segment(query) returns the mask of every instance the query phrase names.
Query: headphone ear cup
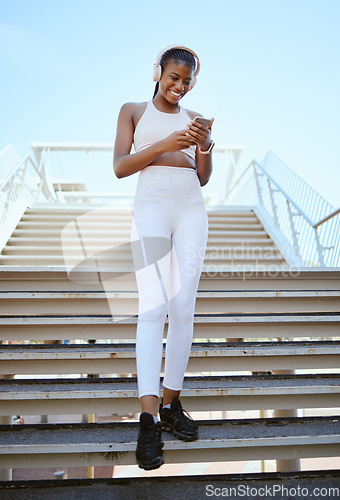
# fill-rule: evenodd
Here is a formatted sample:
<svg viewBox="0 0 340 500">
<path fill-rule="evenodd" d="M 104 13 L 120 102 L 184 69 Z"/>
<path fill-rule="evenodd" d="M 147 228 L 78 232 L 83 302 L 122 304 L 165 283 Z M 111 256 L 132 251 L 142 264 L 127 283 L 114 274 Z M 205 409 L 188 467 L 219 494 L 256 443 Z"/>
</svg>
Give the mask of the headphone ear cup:
<svg viewBox="0 0 340 500">
<path fill-rule="evenodd" d="M 161 77 L 162 71 L 162 69 L 160 65 L 155 63 L 154 66 L 153 77 L 153 81 L 158 82 L 159 82 Z"/>
</svg>

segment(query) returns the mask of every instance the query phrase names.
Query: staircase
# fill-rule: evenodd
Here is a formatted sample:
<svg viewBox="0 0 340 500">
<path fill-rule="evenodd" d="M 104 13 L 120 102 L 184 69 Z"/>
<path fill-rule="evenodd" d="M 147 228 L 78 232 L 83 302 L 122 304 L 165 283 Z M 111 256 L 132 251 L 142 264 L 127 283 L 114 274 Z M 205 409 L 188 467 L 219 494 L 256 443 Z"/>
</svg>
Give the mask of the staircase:
<svg viewBox="0 0 340 500">
<path fill-rule="evenodd" d="M 268 233 L 255 207 L 221 207 L 209 211 L 209 238 L 204 266 L 198 290 L 194 323 L 194 340 L 181 399 L 185 409 L 200 419 L 200 412 L 221 411 L 221 418 L 200 420 L 199 441 L 185 444 L 164 431 L 165 464 L 262 460 L 277 460 L 278 473 L 241 478 L 225 475 L 172 478 L 149 478 L 148 491 L 164 491 L 163 499 L 174 494 L 172 479 L 182 485 L 181 494 L 170 498 L 205 498 L 204 488 L 210 483 L 234 486 L 242 481 L 248 484 L 295 480 L 304 486 L 337 484 L 338 471 L 298 471 L 298 458 L 338 457 L 340 450 L 340 269 L 298 268 L 288 261 Z M 132 212 L 125 210 L 95 208 L 87 205 L 35 203 L 28 207 L 0 255 L 0 361 L 0 412 L 4 424 L 0 426 L 0 469 L 14 468 L 134 465 L 138 423 L 134 420 L 105 423 L 76 423 L 7 425 L 13 415 L 65 415 L 86 414 L 130 416 L 140 411 L 137 390 L 134 341 L 137 321 L 138 299 L 129 242 Z M 65 489 L 59 487 L 61 481 L 43 481 L 47 497 L 53 489 L 58 499 L 68 492 L 79 492 L 79 498 L 92 498 L 102 490 L 104 498 L 131 498 L 131 491 L 124 480 L 91 480 L 91 497 L 84 493 L 85 481 L 64 481 Z M 0 482 L 0 498 L 10 498 L 40 498 L 42 482 Z M 228 412 L 246 410 L 274 410 L 274 417 L 237 419 L 231 418 Z M 134 497 L 145 492 L 147 478 L 134 478 Z M 302 409 L 313 409 L 317 416 L 302 416 Z M 325 409 L 333 409 L 333 415 L 325 415 Z M 200 484 L 200 497 L 193 493 Z"/>
<path fill-rule="evenodd" d="M 116 265 L 128 270 L 132 269 L 132 255 L 129 247 L 119 247 L 129 242 L 131 224 L 132 220 L 132 212 L 124 211 L 97 209 L 56 208 L 52 205 L 43 204 L 41 207 L 27 208 L 11 237 L 2 251 L 0 258 L 0 265 L 41 266 L 65 266 L 62 244 L 67 247 L 64 251 L 68 259 L 72 258 L 77 259 L 80 250 L 78 237 L 76 232 L 72 232 L 75 219 L 81 227 L 82 234 L 85 238 L 86 251 L 97 254 L 107 249 L 115 249 L 114 260 Z M 284 260 L 253 211 L 224 210 L 223 212 L 209 212 L 209 224 L 210 228 L 205 265 L 231 266 L 231 261 L 237 261 L 238 266 L 261 264 L 268 266 L 285 264 Z M 113 253 L 101 256 L 103 264 L 112 257 Z"/>
</svg>

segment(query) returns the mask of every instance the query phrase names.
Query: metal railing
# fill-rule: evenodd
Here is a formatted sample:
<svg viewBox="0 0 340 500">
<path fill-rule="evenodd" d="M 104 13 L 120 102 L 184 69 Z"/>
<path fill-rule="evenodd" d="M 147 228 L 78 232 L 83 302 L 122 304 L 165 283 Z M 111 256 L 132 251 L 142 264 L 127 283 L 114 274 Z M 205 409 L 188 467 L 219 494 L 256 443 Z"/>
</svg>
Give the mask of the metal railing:
<svg viewBox="0 0 340 500">
<path fill-rule="evenodd" d="M 8 151 L 5 147 L 4 153 L 0 154 L 0 174 L 7 173 L 7 177 L 1 174 L 2 180 L 0 184 L 0 223 L 1 227 L 0 238 L 0 250 L 4 246 L 29 203 L 33 201 L 56 201 L 55 195 L 49 188 L 34 162 L 28 154 L 10 171 L 8 168 Z"/>
<path fill-rule="evenodd" d="M 303 261 L 307 266 L 336 267 L 340 266 L 340 209 L 336 209 L 325 200 L 310 186 L 270 151 L 260 164 L 254 159 L 230 189 L 231 182 L 236 170 L 236 164 L 243 146 L 225 146 L 215 148 L 214 157 L 214 176 L 209 183 L 209 191 L 203 188 L 207 205 L 217 205 L 225 203 L 237 186 L 240 192 L 247 190 L 252 186 L 257 195 L 257 202 L 264 208 L 287 243 L 294 251 L 297 260 Z M 59 203 L 71 202 L 76 203 L 93 202 L 93 199 L 100 199 L 102 203 L 109 199 L 126 200 L 131 206 L 134 190 L 121 192 L 111 192 L 86 191 L 83 184 L 70 181 L 72 191 L 65 190 L 55 182 L 51 183 L 51 161 L 57 151 L 100 152 L 113 152 L 113 143 L 34 143 L 32 146 L 37 166 L 28 154 L 13 170 L 13 160 L 16 154 L 14 149 L 10 144 L 0 155 L 0 170 L 4 179 L 0 187 L 0 220 L 2 227 L 0 243 L 4 244 L 9 236 L 9 228 L 14 228 L 24 210 L 30 201 L 51 201 Z"/>
<path fill-rule="evenodd" d="M 275 154 L 269 151 L 261 164 L 254 159 L 227 193 L 224 203 L 237 187 L 240 193 L 246 185 L 248 190 L 253 182 L 257 195 L 257 201 L 267 212 L 270 216 L 274 225 L 293 249 L 297 259 L 301 259 L 307 266 L 332 267 L 340 267 L 340 208 L 336 209 L 329 203 L 308 184 L 279 159 Z"/>
<path fill-rule="evenodd" d="M 19 156 L 12 145 L 13 144 L 8 144 L 0 153 L 0 185 L 2 185 L 10 176 L 16 168 L 20 160 Z"/>
<path fill-rule="evenodd" d="M 54 187 L 60 202 L 77 203 L 89 203 L 93 204 L 93 200 L 102 203 L 115 199 L 122 205 L 124 204 L 130 208 L 132 207 L 138 176 L 134 175 L 121 181 L 116 182 L 112 167 L 112 155 L 114 148 L 113 143 L 30 143 L 40 172 L 46 172 L 55 178 Z M 203 193 L 207 205 L 221 205 L 236 169 L 240 154 L 244 146 L 232 145 L 220 146 L 216 145 L 213 152 L 214 170 L 207 187 L 203 187 Z M 69 178 L 68 172 L 77 171 L 77 164 L 81 165 L 82 177 L 80 181 L 84 182 L 83 172 L 101 168 L 107 174 L 109 168 L 113 182 L 110 191 L 94 190 L 85 190 L 81 188 L 81 183 L 69 190 L 56 179 L 61 177 Z M 96 163 L 92 163 L 92 153 L 97 153 Z M 67 157 L 63 156 L 63 162 L 58 155 L 62 153 L 68 153 Z M 110 157 L 103 157 L 102 153 L 110 153 Z M 72 164 L 69 153 L 78 153 L 78 156 L 72 154 Z"/>
</svg>

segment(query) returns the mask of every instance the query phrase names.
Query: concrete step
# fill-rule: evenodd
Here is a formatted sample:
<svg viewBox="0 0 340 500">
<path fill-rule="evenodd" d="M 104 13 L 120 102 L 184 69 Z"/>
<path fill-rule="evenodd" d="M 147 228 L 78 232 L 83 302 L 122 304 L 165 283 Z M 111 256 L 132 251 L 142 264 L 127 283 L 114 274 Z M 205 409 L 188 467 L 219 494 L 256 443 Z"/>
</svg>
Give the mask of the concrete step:
<svg viewBox="0 0 340 500">
<path fill-rule="evenodd" d="M 221 230 L 217 229 L 209 229 L 209 236 L 229 238 L 236 237 L 241 237 L 245 240 L 262 237 L 269 238 L 268 233 L 261 228 L 254 230 L 245 227 L 225 229 Z M 52 237 L 61 236 L 61 231 L 58 229 L 49 228 L 45 230 L 29 228 L 16 228 L 13 232 L 11 238 L 19 236 L 20 237 L 50 238 Z M 130 229 L 125 230 L 117 228 L 113 228 L 111 232 L 112 236 L 124 237 L 126 241 L 130 241 Z M 95 231 L 95 237 L 101 238 L 107 236 L 107 230 L 103 229 L 99 229 Z M 70 236 L 73 236 L 72 231 Z"/>
<path fill-rule="evenodd" d="M 251 250 L 254 248 L 261 247 L 276 248 L 274 244 L 270 239 L 269 236 L 260 238 L 253 238 L 247 241 L 243 236 L 231 238 L 222 236 L 216 239 L 214 236 L 208 235 L 207 248 L 223 248 L 238 247 Z M 42 240 L 38 238 L 33 238 L 29 237 L 14 237 L 9 240 L 4 250 L 12 249 L 19 246 L 27 247 L 32 246 L 39 246 L 40 248 L 49 247 L 60 249 L 62 248 L 61 239 L 60 237 L 45 238 Z M 90 236 L 86 238 L 86 249 L 99 248 L 107 248 L 107 245 L 115 246 L 120 244 L 125 245 L 128 243 L 126 239 L 118 236 L 116 237 L 109 235 L 104 236 L 100 238 L 96 238 L 94 235 Z M 63 246 L 77 246 L 79 243 L 79 239 L 71 237 L 66 239 L 68 240 L 63 242 Z"/>
<path fill-rule="evenodd" d="M 111 313 L 138 314 L 138 294 L 137 290 L 125 291 L 93 291 L 75 290 L 69 291 L 52 289 L 40 291 L 24 291 L 18 290 L 0 291 L 0 309 L 9 314 L 81 314 L 86 313 L 107 314 Z M 211 312 L 296 312 L 340 312 L 340 290 L 274 290 L 270 291 L 254 290 L 205 290 L 197 292 L 196 305 L 196 313 Z"/>
<path fill-rule="evenodd" d="M 231 248 L 227 245 L 215 246 L 207 246 L 206 257 L 215 258 L 219 256 L 226 259 L 235 258 L 266 258 L 281 255 L 279 250 L 273 246 L 251 247 Z M 1 255 L 6 256 L 19 254 L 23 256 L 30 256 L 34 255 L 38 256 L 56 256 L 63 255 L 63 250 L 67 249 L 67 256 L 78 258 L 83 256 L 78 245 L 59 246 L 33 245 L 23 245 L 17 246 L 9 245 L 4 248 Z M 115 257 L 121 258 L 128 252 L 132 259 L 131 249 L 127 248 L 126 244 L 118 245 L 113 245 L 109 247 L 97 244 L 96 246 L 92 245 L 90 246 L 86 245 L 86 251 L 92 255 L 101 253 L 105 255 L 105 251 Z"/>
<path fill-rule="evenodd" d="M 98 206 L 90 204 L 83 204 L 79 205 L 75 204 L 64 203 L 56 205 L 57 204 L 39 203 L 34 203 L 33 207 L 27 207 L 25 211 L 25 215 L 38 215 L 42 214 L 55 215 L 61 214 L 73 216 L 76 216 L 84 214 L 91 210 L 95 207 L 98 212 L 111 214 L 113 213 L 118 216 L 125 217 L 132 217 L 133 211 L 132 209 L 125 209 L 114 208 L 110 206 L 106 209 L 105 206 Z"/>
<path fill-rule="evenodd" d="M 75 231 L 75 222 L 77 221 L 82 230 L 96 231 L 99 229 L 107 229 L 105 230 L 119 229 L 123 231 L 131 231 L 132 220 L 121 220 L 115 217 L 103 217 L 94 212 L 71 220 L 69 222 L 53 218 L 45 220 L 39 220 L 29 217 L 20 219 L 16 229 L 29 229 L 40 230 L 59 229 L 66 232 L 71 231 Z M 231 229 L 236 230 L 263 230 L 263 226 L 256 218 L 252 219 L 240 219 L 226 218 L 218 220 L 209 218 L 209 230 L 227 230 Z"/>
<path fill-rule="evenodd" d="M 206 498 L 223 496 L 233 500 L 237 498 L 233 493 L 238 491 L 239 498 L 254 498 L 258 491 L 261 499 L 267 491 L 267 498 L 275 498 L 275 500 L 287 500 L 287 492 L 295 497 L 295 492 L 302 492 L 311 498 L 317 493 L 328 494 L 322 498 L 335 498 L 339 495 L 340 471 L 334 470 L 321 470 L 316 471 L 261 473 L 189 475 L 169 477 L 165 476 L 155 477 L 139 477 L 113 478 L 48 480 L 16 481 L 0 482 L 0 496 L 5 500 L 60 500 L 70 499 L 75 500 L 92 500 L 96 498 L 103 500 L 132 500 L 140 498 L 151 500 L 198 500 Z"/>
<path fill-rule="evenodd" d="M 269 267 L 260 267 L 256 269 L 241 266 L 235 270 L 225 266 L 217 266 L 212 272 L 204 265 L 199 285 L 199 290 L 227 290 L 231 291 L 238 290 L 248 291 L 255 290 L 261 291 L 290 290 L 340 290 L 340 268 L 303 268 L 284 266 L 273 269 Z M 127 269 L 119 269 L 98 267 L 95 277 L 92 270 L 84 268 L 78 273 L 69 275 L 65 266 L 19 266 L 0 266 L 0 290 L 20 290 L 33 291 L 52 290 L 77 291 L 104 290 L 103 285 L 110 291 L 136 291 L 136 286 L 135 274 Z"/>
<path fill-rule="evenodd" d="M 36 214 L 25 214 L 21 217 L 20 222 L 24 223 L 29 223 L 29 225 L 36 224 L 43 226 L 51 224 L 63 227 L 69 223 L 76 220 L 80 221 L 83 228 L 83 221 L 87 224 L 95 224 L 97 221 L 100 225 L 111 223 L 120 226 L 126 226 L 131 225 L 133 218 L 132 214 L 127 216 L 123 216 L 114 212 L 100 212 L 97 210 L 93 210 L 80 215 L 67 215 L 63 213 L 51 214 L 49 212 Z M 242 225 L 255 224 L 259 225 L 259 219 L 254 215 L 251 217 L 237 217 L 227 214 L 223 217 L 217 217 L 210 213 L 208 216 L 209 226 L 223 226 L 230 224 L 234 225 L 238 224 Z"/>
<path fill-rule="evenodd" d="M 286 370 L 336 369 L 340 367 L 340 341 L 333 341 L 237 342 L 198 342 L 194 341 L 192 345 L 186 373 Z M 119 374 L 136 372 L 135 349 L 135 343 L 118 343 L 114 344 L 74 344 L 46 345 L 42 344 L 10 345 L 0 345 L 0 374 L 4 375 L 12 373 L 33 375 L 37 374 L 63 374 L 76 373 L 103 374 L 112 373 Z M 165 343 L 163 349 L 163 362 L 165 353 Z"/>
<path fill-rule="evenodd" d="M 87 206 L 84 204 L 76 206 L 67 203 L 57 206 L 59 207 L 41 203 L 43 204 L 34 204 L 34 207 L 28 207 L 25 211 L 25 215 L 39 215 L 43 214 L 52 215 L 59 215 L 57 214 L 67 215 L 72 217 L 88 213 L 90 209 L 93 212 L 93 205 L 91 204 Z M 234 207 L 223 207 L 223 210 L 212 210 L 208 207 L 207 211 L 208 217 L 223 218 L 227 217 L 246 218 L 252 218 L 256 217 L 254 210 L 250 208 L 235 209 Z M 133 210 L 113 208 L 96 207 L 95 210 L 103 214 L 114 214 L 120 217 L 128 217 L 132 218 Z"/>
<path fill-rule="evenodd" d="M 325 312 L 309 313 L 216 313 L 205 314 L 196 313 L 194 317 L 194 338 L 212 339 L 241 338 L 302 338 L 339 337 L 340 331 L 340 313 Z M 20 340 L 91 339 L 108 339 L 117 340 L 134 339 L 136 334 L 137 315 L 98 315 L 16 315 L 0 314 L 0 340 Z"/>
<path fill-rule="evenodd" d="M 324 375 L 294 375 L 202 376 L 186 377 L 181 392 L 181 402 L 188 411 L 224 411 L 274 409 L 333 408 L 340 408 L 340 374 Z M 140 412 L 140 402 L 138 398 L 137 377 L 116 377 L 114 378 L 94 378 L 50 379 L 0 380 L 0 415 L 48 415 L 52 414 L 65 415 L 72 415 L 89 413 L 125 415 L 132 412 Z"/>
<path fill-rule="evenodd" d="M 268 265 L 266 266 L 284 265 L 286 261 L 280 256 L 276 256 L 271 250 L 270 256 L 266 257 L 266 255 L 242 256 L 239 251 L 233 256 L 228 251 L 228 256 L 224 257 L 220 257 L 207 254 L 204 260 L 206 266 L 214 266 L 228 265 L 236 267 L 241 265 L 244 266 Z M 83 256 L 80 257 L 67 255 L 67 266 L 77 265 L 81 262 L 89 266 L 92 262 L 94 266 L 97 261 L 104 266 L 108 266 L 113 265 L 119 267 L 129 266 L 133 268 L 133 262 L 132 255 L 127 252 L 116 255 L 115 251 L 110 251 L 95 255 L 84 260 Z M 13 264 L 30 265 L 43 265 L 47 264 L 60 265 L 65 265 L 65 260 L 63 254 L 57 255 L 33 255 L 0 255 L 0 265 L 9 265 Z"/>
<path fill-rule="evenodd" d="M 199 420 L 199 440 L 192 442 L 184 442 L 176 439 L 169 433 L 163 432 L 165 463 L 193 463 L 198 462 L 283 459 L 294 457 L 306 457 L 338 456 L 340 441 L 340 417 L 281 418 L 230 420 Z M 109 465 L 128 465 L 136 463 L 135 456 L 138 422 L 122 422 L 105 424 L 60 424 L 0 426 L 0 468 L 67 466 Z"/>
<path fill-rule="evenodd" d="M 54 231 L 58 230 L 63 232 L 63 234 L 73 233 L 76 230 L 74 222 L 67 224 L 57 221 L 42 222 L 26 221 L 20 221 L 15 229 L 20 230 L 27 230 L 44 231 L 49 232 L 50 230 Z M 116 221 L 103 221 L 94 219 L 93 222 L 83 221 L 79 220 L 81 231 L 87 231 L 97 233 L 97 231 L 103 232 L 104 231 L 119 231 L 123 233 L 131 231 L 131 223 L 120 222 Z M 239 221 L 221 222 L 209 222 L 209 231 L 213 232 L 218 231 L 259 231 L 263 230 L 263 226 L 257 222 L 250 223 L 246 220 L 242 225 Z"/>
</svg>

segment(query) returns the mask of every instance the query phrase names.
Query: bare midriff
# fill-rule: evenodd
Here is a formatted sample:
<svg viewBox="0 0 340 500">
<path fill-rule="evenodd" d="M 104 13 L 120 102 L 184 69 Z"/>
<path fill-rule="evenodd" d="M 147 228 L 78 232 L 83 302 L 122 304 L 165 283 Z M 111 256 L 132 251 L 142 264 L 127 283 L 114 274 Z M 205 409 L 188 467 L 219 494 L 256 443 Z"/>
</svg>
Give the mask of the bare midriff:
<svg viewBox="0 0 340 500">
<path fill-rule="evenodd" d="M 167 166 L 191 168 L 196 169 L 195 161 L 187 155 L 179 150 L 175 152 L 170 152 L 164 153 L 160 156 L 153 162 L 149 165 L 158 166 Z"/>
</svg>

